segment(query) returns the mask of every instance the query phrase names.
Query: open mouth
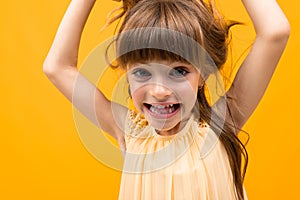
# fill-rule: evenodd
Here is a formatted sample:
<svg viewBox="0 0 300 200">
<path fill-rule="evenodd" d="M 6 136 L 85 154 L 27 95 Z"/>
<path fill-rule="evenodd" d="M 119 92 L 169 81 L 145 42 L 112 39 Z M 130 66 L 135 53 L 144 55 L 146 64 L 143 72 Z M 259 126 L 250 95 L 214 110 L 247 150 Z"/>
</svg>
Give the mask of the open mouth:
<svg viewBox="0 0 300 200">
<path fill-rule="evenodd" d="M 176 114 L 179 110 L 180 109 L 180 105 L 179 103 L 175 104 L 150 104 L 144 103 L 144 105 L 147 109 L 150 114 L 155 116 L 167 118 L 172 116 Z"/>
</svg>

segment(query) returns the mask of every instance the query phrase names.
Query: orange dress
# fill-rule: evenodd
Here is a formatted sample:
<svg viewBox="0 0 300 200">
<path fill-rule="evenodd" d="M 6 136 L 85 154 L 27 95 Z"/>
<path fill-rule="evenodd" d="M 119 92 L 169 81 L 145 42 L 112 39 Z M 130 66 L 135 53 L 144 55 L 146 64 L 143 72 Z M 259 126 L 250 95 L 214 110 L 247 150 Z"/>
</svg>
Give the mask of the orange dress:
<svg viewBox="0 0 300 200">
<path fill-rule="evenodd" d="M 190 200 L 232 200 L 237 199 L 230 166 L 226 152 L 224 148 L 207 124 L 200 124 L 192 116 L 183 129 L 177 134 L 170 136 L 162 136 L 156 133 L 155 129 L 151 126 L 149 126 L 147 122 L 140 114 L 130 111 L 126 125 L 125 134 L 126 150 L 119 196 L 119 200 L 181 200 L 185 199 Z M 244 189 L 245 200 L 247 198 L 246 193 Z"/>
</svg>

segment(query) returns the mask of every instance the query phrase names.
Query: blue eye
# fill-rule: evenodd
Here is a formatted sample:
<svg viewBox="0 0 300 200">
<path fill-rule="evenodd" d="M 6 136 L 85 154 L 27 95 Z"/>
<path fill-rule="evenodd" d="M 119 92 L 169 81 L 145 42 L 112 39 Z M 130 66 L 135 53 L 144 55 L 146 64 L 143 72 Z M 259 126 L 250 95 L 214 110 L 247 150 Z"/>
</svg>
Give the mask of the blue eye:
<svg viewBox="0 0 300 200">
<path fill-rule="evenodd" d="M 172 69 L 170 73 L 170 75 L 175 77 L 177 78 L 184 77 L 188 72 L 185 68 L 181 67 L 177 67 L 173 69 Z"/>
<path fill-rule="evenodd" d="M 138 77 L 142 78 L 151 76 L 151 73 L 145 69 L 138 69 L 134 70 L 133 74 Z"/>
</svg>

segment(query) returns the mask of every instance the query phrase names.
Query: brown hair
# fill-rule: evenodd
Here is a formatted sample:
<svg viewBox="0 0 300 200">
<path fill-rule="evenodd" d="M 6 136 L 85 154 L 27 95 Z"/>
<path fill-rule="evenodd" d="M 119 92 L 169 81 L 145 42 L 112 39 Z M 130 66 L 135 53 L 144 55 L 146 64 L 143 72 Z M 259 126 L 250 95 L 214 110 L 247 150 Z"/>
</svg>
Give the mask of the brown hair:
<svg viewBox="0 0 300 200">
<path fill-rule="evenodd" d="M 119 35 L 116 39 L 117 49 L 117 66 L 124 68 L 128 65 L 143 61 L 148 61 L 154 59 L 161 60 L 182 61 L 186 62 L 199 60 L 199 49 L 191 49 L 188 41 L 178 41 L 178 37 L 172 38 L 168 35 L 163 37 L 161 32 L 156 29 L 147 29 L 141 33 L 139 28 L 154 27 L 163 29 L 173 30 L 189 37 L 201 45 L 210 57 L 212 61 L 206 59 L 205 68 L 199 69 L 206 76 L 221 69 L 227 59 L 228 51 L 229 31 L 230 27 L 239 23 L 232 21 L 226 22 L 217 10 L 211 1 L 205 2 L 202 0 L 123 0 L 123 5 L 120 7 L 121 13 L 109 21 L 110 23 L 124 16 L 125 16 L 119 30 Z M 222 123 L 221 117 L 212 118 L 211 115 L 218 116 L 209 104 L 205 95 L 205 88 L 201 87 L 198 91 L 198 107 L 202 117 L 199 120 L 207 122 L 216 133 L 221 132 L 219 138 L 226 150 L 228 156 L 238 200 L 244 200 L 243 186 L 248 160 L 248 155 L 245 147 L 236 135 L 240 130 L 235 125 L 228 122 Z M 171 46 L 171 49 L 146 48 L 140 49 L 128 45 L 134 45 L 138 46 L 148 42 L 149 38 L 157 38 L 150 42 L 162 43 L 161 46 Z M 172 50 L 172 48 L 180 49 L 187 54 L 179 55 Z M 120 34 L 132 29 L 134 31 L 125 37 Z M 209 67 L 213 61 L 215 67 Z M 230 116 L 230 108 L 226 106 Z M 186 56 L 190 56 L 190 59 L 186 60 Z M 244 157 L 244 163 L 242 167 L 242 165 Z"/>
</svg>

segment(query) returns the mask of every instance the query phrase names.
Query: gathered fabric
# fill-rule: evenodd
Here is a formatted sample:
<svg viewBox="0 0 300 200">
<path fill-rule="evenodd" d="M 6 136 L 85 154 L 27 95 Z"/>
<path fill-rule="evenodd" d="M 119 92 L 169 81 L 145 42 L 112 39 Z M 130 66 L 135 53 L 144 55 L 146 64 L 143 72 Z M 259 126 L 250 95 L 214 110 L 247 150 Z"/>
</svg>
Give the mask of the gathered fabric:
<svg viewBox="0 0 300 200">
<path fill-rule="evenodd" d="M 165 136 L 159 135 L 152 126 L 150 126 L 143 116 L 133 111 L 129 111 L 126 124 L 125 133 L 126 151 L 121 182 L 119 196 L 119 200 L 181 200 L 185 199 L 192 200 L 235 200 L 237 197 L 230 166 L 226 150 L 208 124 L 204 123 L 200 123 L 192 116 L 181 130 L 176 135 Z M 247 198 L 246 193 L 244 189 L 245 200 Z"/>
</svg>

